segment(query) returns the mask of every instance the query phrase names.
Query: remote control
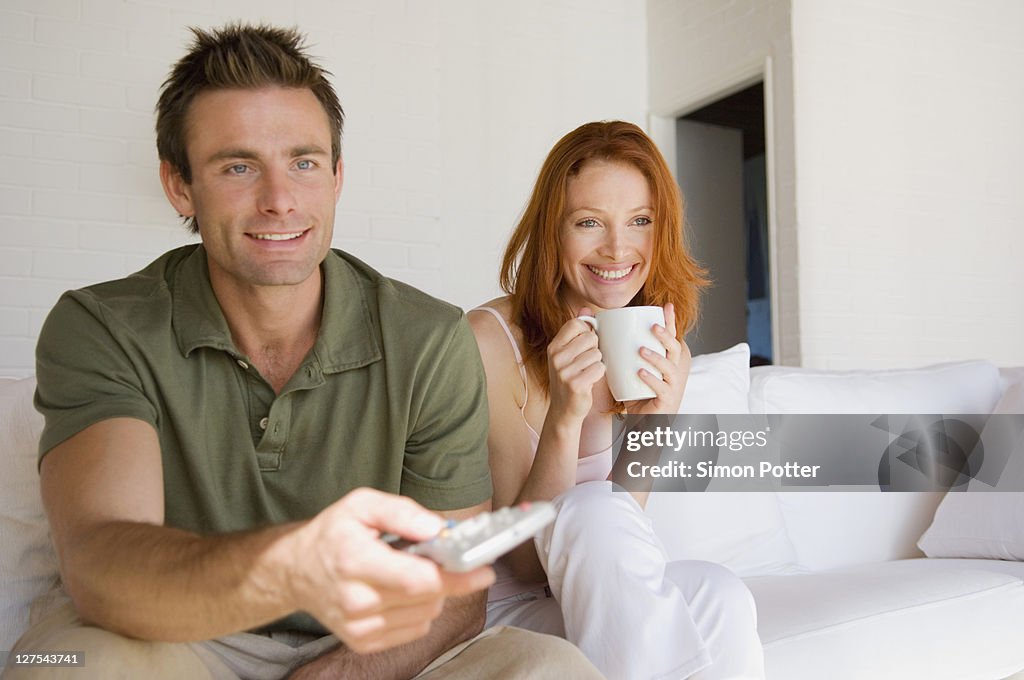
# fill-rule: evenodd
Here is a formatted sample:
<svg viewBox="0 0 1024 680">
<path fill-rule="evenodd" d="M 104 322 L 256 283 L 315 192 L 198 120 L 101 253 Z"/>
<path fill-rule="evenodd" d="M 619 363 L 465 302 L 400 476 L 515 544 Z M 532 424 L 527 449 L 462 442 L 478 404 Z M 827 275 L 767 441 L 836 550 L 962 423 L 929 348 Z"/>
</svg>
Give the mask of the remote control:
<svg viewBox="0 0 1024 680">
<path fill-rule="evenodd" d="M 447 571 L 464 572 L 493 562 L 499 557 L 533 536 L 555 519 L 556 513 L 553 504 L 537 500 L 481 514 L 462 521 L 449 520 L 447 526 L 434 538 L 418 543 L 409 542 L 390 533 L 381 537 L 395 548 L 432 559 Z"/>
</svg>

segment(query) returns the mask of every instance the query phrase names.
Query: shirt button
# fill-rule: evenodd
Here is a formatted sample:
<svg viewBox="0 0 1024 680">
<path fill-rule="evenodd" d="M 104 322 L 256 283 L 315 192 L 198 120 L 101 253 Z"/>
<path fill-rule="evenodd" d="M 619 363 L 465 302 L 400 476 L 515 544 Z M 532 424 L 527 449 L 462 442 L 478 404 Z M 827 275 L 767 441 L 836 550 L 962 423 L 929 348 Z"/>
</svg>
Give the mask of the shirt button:
<svg viewBox="0 0 1024 680">
<path fill-rule="evenodd" d="M 259 428 L 262 430 L 266 430 L 268 426 L 269 422 L 269 421 L 268 417 L 264 417 L 260 419 L 259 424 Z"/>
<path fill-rule="evenodd" d="M 237 363 L 243 370 L 248 370 L 249 366 L 246 362 L 238 358 Z"/>
</svg>

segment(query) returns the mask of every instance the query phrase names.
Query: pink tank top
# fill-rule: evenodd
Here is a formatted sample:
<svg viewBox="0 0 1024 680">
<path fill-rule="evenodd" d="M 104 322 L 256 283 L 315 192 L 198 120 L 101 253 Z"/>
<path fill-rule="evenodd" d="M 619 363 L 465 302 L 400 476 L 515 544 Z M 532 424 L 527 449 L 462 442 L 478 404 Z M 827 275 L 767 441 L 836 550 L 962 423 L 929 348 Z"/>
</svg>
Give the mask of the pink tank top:
<svg viewBox="0 0 1024 680">
<path fill-rule="evenodd" d="M 493 308 L 482 306 L 471 311 L 485 311 L 494 316 L 506 335 L 512 348 L 524 386 L 525 392 L 523 403 L 520 409 L 524 424 L 529 434 L 533 455 L 535 455 L 538 447 L 540 436 L 526 419 L 525 410 L 529 395 L 529 385 L 524 361 L 516 340 L 503 316 Z M 577 462 L 576 483 L 603 480 L 607 478 L 611 471 L 613 462 L 612 449 L 610 444 L 606 449 L 579 457 Z M 500 562 L 495 564 L 496 582 L 490 587 L 488 601 L 494 601 L 542 587 L 544 583 L 525 583 L 515 578 L 508 567 Z"/>
</svg>

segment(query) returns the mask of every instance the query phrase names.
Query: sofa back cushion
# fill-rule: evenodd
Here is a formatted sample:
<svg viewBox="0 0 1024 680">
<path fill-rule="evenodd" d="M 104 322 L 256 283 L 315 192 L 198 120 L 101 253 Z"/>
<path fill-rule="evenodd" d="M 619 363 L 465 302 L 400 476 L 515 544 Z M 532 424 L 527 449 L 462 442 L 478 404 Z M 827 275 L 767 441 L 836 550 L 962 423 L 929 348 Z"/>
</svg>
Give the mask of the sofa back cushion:
<svg viewBox="0 0 1024 680">
<path fill-rule="evenodd" d="M 749 414 L 750 367 L 750 349 L 746 343 L 740 343 L 732 347 L 719 352 L 700 355 L 693 357 L 687 382 L 683 397 L 679 407 L 679 413 L 706 414 Z"/>
<path fill-rule="evenodd" d="M 761 367 L 752 369 L 750 401 L 751 413 L 806 414 L 885 413 L 932 414 L 990 413 L 998 400 L 1002 386 L 998 368 L 986 361 L 967 361 L 913 369 L 857 371 L 824 371 L 785 367 Z M 797 566 L 803 570 L 815 571 L 854 564 L 920 556 L 915 543 L 931 520 L 942 494 L 927 492 L 882 493 L 877 491 L 847 491 L 843 492 L 787 492 L 778 494 L 783 520 L 796 554 Z M 877 451 L 864 453 L 877 457 Z"/>
<path fill-rule="evenodd" d="M 37 447 L 43 424 L 42 416 L 31 407 L 35 385 L 34 377 L 17 380 L 0 379 L 0 469 L 4 470 L 0 478 L 0 600 L 0 650 L 10 650 L 27 625 L 29 605 L 36 596 L 45 592 L 58 577 L 56 559 L 50 543 L 48 526 L 41 502 L 37 469 Z"/>
<path fill-rule="evenodd" d="M 654 492 L 649 498 L 646 511 L 671 560 L 696 559 L 721 563 L 743 577 L 788 573 L 794 570 L 795 555 L 784 528 L 778 500 L 774 493 L 680 492 Z M 696 356 L 692 361 L 690 374 L 679 413 L 708 414 L 748 414 L 750 377 L 748 344 L 742 343 L 723 351 Z"/>
<path fill-rule="evenodd" d="M 1024 493 L 986 491 L 987 484 L 973 479 L 967 486 L 969 493 L 950 492 L 944 497 L 935 514 L 934 521 L 918 542 L 918 546 L 928 557 L 973 558 L 1024 561 Z M 1024 369 L 1003 369 L 1002 373 L 1005 387 L 1002 397 L 993 410 L 993 414 L 1024 414 Z M 1024 480 L 1024 449 L 1018 443 L 998 480 Z M 986 430 L 990 427 L 1001 429 L 1000 425 L 990 420 Z"/>
<path fill-rule="evenodd" d="M 997 367 L 987 361 L 965 361 L 911 369 L 829 371 L 788 367 L 764 366 L 751 369 L 750 413 L 829 414 L 885 413 L 894 414 L 932 414 L 991 413 L 1002 392 L 1003 380 Z"/>
</svg>

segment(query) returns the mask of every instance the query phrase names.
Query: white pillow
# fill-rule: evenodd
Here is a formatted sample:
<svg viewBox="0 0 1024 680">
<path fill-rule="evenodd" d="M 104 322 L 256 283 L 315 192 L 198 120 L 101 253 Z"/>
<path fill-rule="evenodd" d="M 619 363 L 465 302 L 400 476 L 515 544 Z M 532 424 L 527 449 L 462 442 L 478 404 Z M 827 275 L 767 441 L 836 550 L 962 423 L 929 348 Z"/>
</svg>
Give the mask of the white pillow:
<svg viewBox="0 0 1024 680">
<path fill-rule="evenodd" d="M 1024 414 L 1024 372 L 1022 372 L 1018 381 L 1008 384 L 1003 395 L 992 411 L 993 414 Z"/>
<path fill-rule="evenodd" d="M 909 369 L 830 371 L 785 367 L 759 367 L 751 370 L 750 413 L 811 414 L 954 414 L 991 413 L 1002 392 L 999 369 L 987 361 L 967 361 Z"/>
<path fill-rule="evenodd" d="M 35 378 L 0 381 L 0 469 L 4 470 L 0 478 L 0 600 L 0 650 L 10 649 L 27 627 L 29 606 L 34 598 L 46 592 L 58 576 L 56 559 L 50 543 L 48 524 L 42 507 L 37 469 L 37 446 L 44 419 L 32 407 Z"/>
<path fill-rule="evenodd" d="M 679 409 L 679 413 L 706 414 L 744 414 L 749 413 L 750 370 L 749 366 L 750 354 L 749 346 L 745 343 L 741 343 L 720 352 L 701 355 L 693 357 L 685 391 Z"/>
<path fill-rule="evenodd" d="M 773 493 L 679 492 L 654 492 L 648 500 L 647 513 L 671 560 L 698 559 L 721 563 L 741 576 L 751 576 L 790 573 L 795 557 L 785 532 L 777 500 Z M 710 414 L 748 414 L 749 368 L 749 345 L 742 343 L 721 352 L 696 356 L 692 361 L 690 374 L 679 413 Z"/>
<path fill-rule="evenodd" d="M 937 510 L 932 525 L 927 529 L 918 542 L 918 546 L 928 557 L 983 558 L 1024 561 L 1024 493 L 1002 492 L 948 492 Z"/>
<path fill-rule="evenodd" d="M 1012 385 L 1020 384 L 1024 384 L 1024 365 L 1017 367 L 1006 367 L 1000 368 L 1000 373 L 1004 396 Z"/>
<path fill-rule="evenodd" d="M 794 414 L 890 413 L 931 414 L 990 413 L 998 400 L 1001 389 L 999 370 L 985 361 L 968 361 L 911 369 L 844 371 L 829 371 L 781 367 L 760 367 L 752 370 L 750 401 L 751 412 Z M 919 556 L 915 542 L 930 521 L 942 495 L 934 492 L 883 493 L 867 491 L 785 492 L 777 494 L 788 535 L 796 554 L 799 569 L 817 571 L 855 564 Z"/>
<path fill-rule="evenodd" d="M 1024 561 L 1024 492 L 1001 492 L 971 491 L 969 484 L 967 492 L 951 492 L 946 495 L 936 512 L 933 522 L 918 542 L 918 547 L 929 557 L 985 558 Z M 998 414 L 1024 414 L 1024 379 L 1010 385 L 992 412 Z M 1006 473 L 1020 479 L 1024 470 L 1024 450 L 1018 446 L 1015 456 L 1009 461 Z"/>
<path fill-rule="evenodd" d="M 648 500 L 646 511 L 671 560 L 704 560 L 722 564 L 741 577 L 749 577 L 792 573 L 796 571 L 796 556 L 786 531 L 776 495 L 771 492 L 674 492 L 662 491 L 652 493 Z"/>
</svg>

